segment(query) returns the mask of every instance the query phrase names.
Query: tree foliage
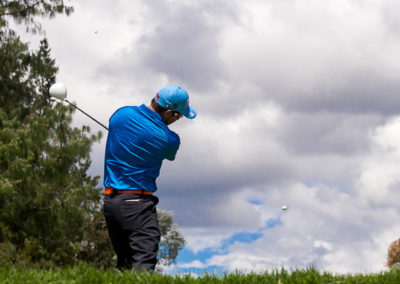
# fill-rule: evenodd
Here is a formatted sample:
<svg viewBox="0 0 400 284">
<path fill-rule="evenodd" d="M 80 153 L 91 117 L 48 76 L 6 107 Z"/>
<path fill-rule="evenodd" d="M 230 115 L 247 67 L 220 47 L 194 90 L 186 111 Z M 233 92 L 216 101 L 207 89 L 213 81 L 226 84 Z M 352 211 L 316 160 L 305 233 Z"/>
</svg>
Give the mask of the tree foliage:
<svg viewBox="0 0 400 284">
<path fill-rule="evenodd" d="M 391 267 L 397 264 L 398 266 L 400 263 L 400 239 L 398 239 L 390 244 L 387 254 L 387 266 L 390 267 Z"/>
<path fill-rule="evenodd" d="M 36 19 L 37 16 L 44 16 L 52 18 L 57 14 L 63 14 L 70 15 L 73 11 L 73 7 L 65 5 L 63 0 L 0 0 L 0 27 L 8 27 L 8 19 L 12 19 L 18 24 L 22 23 L 26 25 L 27 31 L 30 31 L 34 33 L 42 30 L 41 24 Z"/>
<path fill-rule="evenodd" d="M 37 52 L 30 52 L 27 45 L 20 42 L 18 38 L 9 37 L 0 44 L 0 61 L 5 63 L 0 66 L 0 239 L 9 249 L 16 250 L 19 261 L 42 264 L 71 264 L 79 260 L 82 255 L 89 255 L 91 246 L 87 246 L 84 238 L 89 233 L 93 234 L 104 228 L 93 228 L 94 221 L 100 224 L 100 190 L 97 186 L 98 177 L 91 177 L 86 174 L 91 162 L 90 157 L 91 144 L 101 139 L 101 133 L 91 134 L 90 129 L 85 126 L 80 129 L 70 127 L 74 108 L 53 102 L 48 93 L 49 86 L 54 83 L 57 70 L 55 63 L 50 57 L 50 50 L 46 40 L 42 40 L 40 48 Z"/>
<path fill-rule="evenodd" d="M 23 23 L 36 29 L 40 28 L 35 16 L 45 16 L 52 17 L 58 13 L 71 13 L 73 8 L 64 5 L 64 1 L 59 0 L 23 1 L 0 1 L 0 170 L 0 235 L 1 261 L 11 263 L 15 262 L 43 266 L 72 264 L 80 260 L 88 261 L 101 266 L 109 266 L 112 261 L 112 252 L 101 211 L 101 189 L 97 187 L 99 177 L 91 177 L 86 174 L 91 162 L 90 151 L 92 144 L 101 138 L 101 133 L 92 134 L 86 125 L 80 129 L 71 127 L 73 108 L 53 101 L 49 95 L 48 90 L 55 78 L 58 69 L 50 55 L 50 49 L 46 39 L 42 40 L 38 51 L 33 51 L 12 32 L 8 31 L 8 20 L 12 19 L 19 23 Z"/>
<path fill-rule="evenodd" d="M 173 223 L 173 212 L 160 209 L 157 210 L 158 216 L 161 235 L 161 238 L 159 250 L 159 263 L 162 265 L 169 265 L 175 262 L 179 252 L 185 244 L 185 240 L 177 225 Z"/>
</svg>

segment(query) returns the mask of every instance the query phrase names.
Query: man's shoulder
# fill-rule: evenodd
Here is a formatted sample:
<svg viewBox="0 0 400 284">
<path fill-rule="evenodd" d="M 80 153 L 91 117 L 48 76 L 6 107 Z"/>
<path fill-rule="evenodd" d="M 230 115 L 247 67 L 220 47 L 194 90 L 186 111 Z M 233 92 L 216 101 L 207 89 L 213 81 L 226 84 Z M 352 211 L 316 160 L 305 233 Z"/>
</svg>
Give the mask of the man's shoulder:
<svg viewBox="0 0 400 284">
<path fill-rule="evenodd" d="M 135 109 L 136 108 L 138 107 L 136 106 L 124 106 L 122 107 L 121 107 L 115 110 L 113 114 L 111 115 L 113 116 L 118 115 L 123 113 L 128 112 Z"/>
<path fill-rule="evenodd" d="M 124 106 L 119 108 L 114 112 L 116 113 L 120 112 L 133 111 L 137 111 L 139 107 L 137 106 Z"/>
<path fill-rule="evenodd" d="M 135 114 L 149 116 L 153 116 L 155 113 L 149 107 L 144 104 L 143 104 L 139 106 L 123 106 L 116 110 L 116 113 L 120 112 L 123 113 Z"/>
<path fill-rule="evenodd" d="M 146 109 L 142 108 L 147 106 L 143 105 L 140 105 L 142 106 L 124 106 L 119 108 L 112 114 L 111 118 L 122 117 L 127 117 L 125 116 L 134 117 L 145 116 L 146 114 Z"/>
<path fill-rule="evenodd" d="M 180 144 L 180 138 L 178 134 L 173 131 L 172 131 L 168 129 L 168 144 L 172 145 L 170 146 L 176 145 L 173 147 L 181 145 Z"/>
</svg>

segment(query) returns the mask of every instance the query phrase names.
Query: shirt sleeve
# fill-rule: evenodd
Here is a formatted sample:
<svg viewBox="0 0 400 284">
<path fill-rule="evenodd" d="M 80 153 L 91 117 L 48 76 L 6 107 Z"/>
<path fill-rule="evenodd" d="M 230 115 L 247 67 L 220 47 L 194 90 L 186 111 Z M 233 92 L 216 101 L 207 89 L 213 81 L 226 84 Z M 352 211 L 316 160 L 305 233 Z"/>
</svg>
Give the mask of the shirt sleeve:
<svg viewBox="0 0 400 284">
<path fill-rule="evenodd" d="M 176 133 L 172 132 L 169 138 L 169 142 L 167 148 L 166 155 L 166 159 L 172 161 L 176 158 L 175 157 L 180 145 L 180 139 L 178 135 Z"/>
</svg>

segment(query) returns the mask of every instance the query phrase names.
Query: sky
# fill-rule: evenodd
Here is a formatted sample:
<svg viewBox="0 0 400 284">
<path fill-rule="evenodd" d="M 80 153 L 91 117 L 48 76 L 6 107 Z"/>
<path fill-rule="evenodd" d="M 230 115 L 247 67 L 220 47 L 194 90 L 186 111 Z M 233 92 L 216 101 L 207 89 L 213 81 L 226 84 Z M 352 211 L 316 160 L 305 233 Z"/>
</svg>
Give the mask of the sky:
<svg viewBox="0 0 400 284">
<path fill-rule="evenodd" d="M 282 268 L 289 269 L 313 267 L 335 273 L 364 273 L 384 271 L 388 246 L 400 237 L 400 5 L 399 0 L 186 0 L 122 1 L 91 0 L 79 1 L 67 1 L 76 9 L 72 15 L 41 21 L 59 69 L 57 80 L 67 85 L 69 99 L 100 121 L 106 123 L 115 110 L 122 106 L 148 104 L 157 91 L 167 84 L 180 85 L 188 91 L 191 104 L 199 114 L 194 120 L 182 119 L 169 127 L 181 136 L 181 145 L 175 161 L 164 161 L 158 182 L 159 207 L 174 212 L 174 218 L 187 242 L 174 268 L 175 272 L 200 273 L 206 271 L 227 271 L 259 272 Z M 93 147 L 90 174 L 102 176 L 106 132 L 101 142 Z M 94 132 L 103 129 L 77 112 L 72 123 L 76 126 L 90 125 Z M 43 36 L 19 33 L 34 48 Z"/>
</svg>

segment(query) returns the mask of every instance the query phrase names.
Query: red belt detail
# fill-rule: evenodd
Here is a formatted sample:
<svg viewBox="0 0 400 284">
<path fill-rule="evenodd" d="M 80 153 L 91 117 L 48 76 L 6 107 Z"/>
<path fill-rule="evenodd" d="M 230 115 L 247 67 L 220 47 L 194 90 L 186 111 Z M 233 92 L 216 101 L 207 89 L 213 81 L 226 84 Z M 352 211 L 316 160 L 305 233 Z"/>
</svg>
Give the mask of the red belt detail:
<svg viewBox="0 0 400 284">
<path fill-rule="evenodd" d="M 153 193 L 154 192 L 143 190 L 116 190 L 112 188 L 108 187 L 106 188 L 105 189 L 105 194 L 111 194 L 115 191 L 117 194 L 128 193 L 138 194 L 141 195 L 141 194 L 148 195 L 152 195 Z"/>
</svg>

